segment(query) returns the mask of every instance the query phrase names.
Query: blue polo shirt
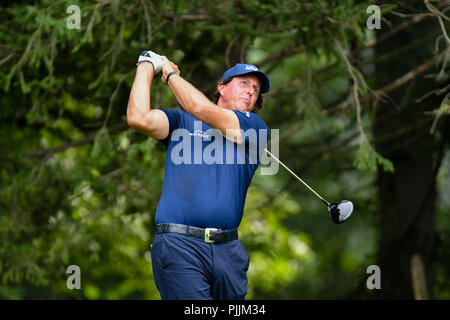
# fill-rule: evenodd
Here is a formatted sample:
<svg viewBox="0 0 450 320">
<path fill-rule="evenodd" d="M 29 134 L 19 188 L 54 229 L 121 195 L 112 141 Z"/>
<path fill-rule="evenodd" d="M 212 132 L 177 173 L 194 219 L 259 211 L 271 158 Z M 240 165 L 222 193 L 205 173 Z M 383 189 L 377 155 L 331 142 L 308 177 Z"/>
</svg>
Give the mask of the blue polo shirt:
<svg viewBox="0 0 450 320">
<path fill-rule="evenodd" d="M 169 136 L 161 141 L 166 147 L 165 173 L 163 189 L 156 213 L 155 223 L 174 223 L 206 228 L 233 229 L 238 227 L 242 218 L 247 190 L 254 174 L 260 163 L 260 158 L 270 138 L 270 132 L 264 121 L 256 113 L 233 110 L 237 116 L 244 135 L 244 143 L 236 144 L 224 138 L 219 131 L 202 122 L 184 110 L 173 110 L 161 109 L 167 116 L 169 120 Z"/>
</svg>

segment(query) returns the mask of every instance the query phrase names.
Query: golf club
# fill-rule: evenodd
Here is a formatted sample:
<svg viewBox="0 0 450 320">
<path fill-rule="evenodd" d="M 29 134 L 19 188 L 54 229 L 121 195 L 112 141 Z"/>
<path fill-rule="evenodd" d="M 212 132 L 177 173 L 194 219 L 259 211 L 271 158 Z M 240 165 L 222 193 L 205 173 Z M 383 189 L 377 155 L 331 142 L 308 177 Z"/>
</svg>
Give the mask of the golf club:
<svg viewBox="0 0 450 320">
<path fill-rule="evenodd" d="M 291 170 L 279 160 L 279 159 L 266 149 L 265 150 L 266 152 L 287 170 L 298 180 L 303 184 L 319 198 L 328 208 L 329 213 L 331 218 L 334 223 L 339 224 L 345 222 L 351 215 L 353 211 L 353 205 L 351 201 L 345 200 L 333 203 L 330 203 L 321 196 L 306 183 Z"/>
</svg>

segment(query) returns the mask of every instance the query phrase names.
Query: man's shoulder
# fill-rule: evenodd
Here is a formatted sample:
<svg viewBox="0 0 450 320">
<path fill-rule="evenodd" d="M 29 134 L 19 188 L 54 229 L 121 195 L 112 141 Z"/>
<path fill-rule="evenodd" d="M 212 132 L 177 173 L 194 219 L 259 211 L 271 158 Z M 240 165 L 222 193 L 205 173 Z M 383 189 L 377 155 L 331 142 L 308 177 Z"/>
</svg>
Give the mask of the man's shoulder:
<svg viewBox="0 0 450 320">
<path fill-rule="evenodd" d="M 158 108 L 158 109 L 167 113 L 174 113 L 181 114 L 187 112 L 181 109 L 172 108 L 160 107 L 162 108 Z"/>
<path fill-rule="evenodd" d="M 163 111 L 168 117 L 179 119 L 194 117 L 188 113 L 188 112 L 182 109 L 178 109 L 172 108 L 171 109 L 165 108 L 160 108 L 159 110 Z"/>
</svg>

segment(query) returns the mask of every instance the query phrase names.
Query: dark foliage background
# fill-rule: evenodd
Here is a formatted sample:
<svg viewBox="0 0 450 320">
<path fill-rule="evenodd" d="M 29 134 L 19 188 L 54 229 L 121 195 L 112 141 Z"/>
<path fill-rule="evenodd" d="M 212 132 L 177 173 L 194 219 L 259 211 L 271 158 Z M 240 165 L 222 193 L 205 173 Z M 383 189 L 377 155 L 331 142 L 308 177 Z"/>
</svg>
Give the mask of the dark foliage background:
<svg viewBox="0 0 450 320">
<path fill-rule="evenodd" d="M 325 207 L 281 167 L 277 175 L 265 176 L 257 173 L 249 190 L 240 235 L 251 257 L 248 299 L 377 299 L 450 298 L 449 263 L 450 232 L 449 135 L 449 73 L 448 1 L 296 1 L 292 0 L 200 1 L 52 1 L 3 1 L 0 9 L 0 297 L 6 299 L 160 299 L 152 277 L 149 248 L 153 238 L 154 214 L 163 184 L 164 152 L 158 143 L 126 126 L 126 108 L 138 54 L 146 48 L 167 56 L 179 66 L 185 78 L 210 97 L 224 70 L 238 62 L 254 63 L 270 75 L 272 86 L 260 115 L 271 129 L 279 129 L 280 159 L 330 200 L 351 199 L 355 205 L 354 216 L 345 224 L 335 226 L 327 216 Z M 170 90 L 156 78 L 152 88 L 152 108 L 179 108 Z M 68 265 L 78 265 L 81 270 L 81 290 L 69 290 L 66 285 Z M 369 265 L 381 267 L 381 290 L 369 290 L 366 285 Z M 381 6 L 381 30 L 368 30 L 366 23 L 370 16 L 366 9 L 371 5 Z M 68 29 L 68 20 L 74 14 L 66 11 L 71 4 L 80 6 L 80 29 Z"/>
</svg>

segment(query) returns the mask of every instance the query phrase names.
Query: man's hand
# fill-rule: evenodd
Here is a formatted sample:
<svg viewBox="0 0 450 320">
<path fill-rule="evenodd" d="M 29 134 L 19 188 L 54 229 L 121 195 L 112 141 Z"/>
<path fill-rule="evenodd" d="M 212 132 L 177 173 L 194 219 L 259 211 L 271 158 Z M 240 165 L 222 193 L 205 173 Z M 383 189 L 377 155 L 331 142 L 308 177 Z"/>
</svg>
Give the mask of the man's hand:
<svg viewBox="0 0 450 320">
<path fill-rule="evenodd" d="M 144 50 L 140 55 L 138 59 L 137 65 L 141 62 L 146 61 L 151 62 L 154 68 L 154 72 L 155 74 L 161 71 L 162 63 L 161 56 L 152 51 L 150 51 Z"/>
<path fill-rule="evenodd" d="M 167 77 L 170 73 L 174 71 L 179 75 L 180 75 L 180 71 L 177 65 L 172 62 L 164 56 L 161 56 L 162 64 L 162 76 L 161 81 L 162 79 L 163 84 L 167 84 Z"/>
</svg>

